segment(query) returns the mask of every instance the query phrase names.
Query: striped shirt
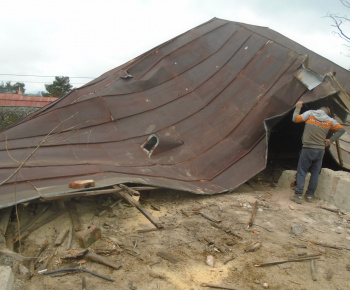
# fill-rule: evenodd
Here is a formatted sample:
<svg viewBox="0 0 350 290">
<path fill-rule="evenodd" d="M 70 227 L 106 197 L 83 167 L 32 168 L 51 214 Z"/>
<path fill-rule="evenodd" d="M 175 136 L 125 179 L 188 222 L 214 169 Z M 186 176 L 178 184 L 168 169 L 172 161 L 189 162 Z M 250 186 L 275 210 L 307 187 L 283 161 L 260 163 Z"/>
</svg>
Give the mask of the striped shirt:
<svg viewBox="0 0 350 290">
<path fill-rule="evenodd" d="M 311 110 L 307 111 L 300 115 L 301 108 L 296 107 L 293 115 L 293 122 L 300 123 L 305 121 L 305 126 L 303 135 L 302 139 L 303 147 L 325 149 L 325 140 L 330 129 L 336 133 L 330 138 L 329 138 L 332 143 L 339 138 L 345 131 L 342 125 L 340 124 L 334 119 L 328 116 L 324 111 L 320 110 Z"/>
</svg>

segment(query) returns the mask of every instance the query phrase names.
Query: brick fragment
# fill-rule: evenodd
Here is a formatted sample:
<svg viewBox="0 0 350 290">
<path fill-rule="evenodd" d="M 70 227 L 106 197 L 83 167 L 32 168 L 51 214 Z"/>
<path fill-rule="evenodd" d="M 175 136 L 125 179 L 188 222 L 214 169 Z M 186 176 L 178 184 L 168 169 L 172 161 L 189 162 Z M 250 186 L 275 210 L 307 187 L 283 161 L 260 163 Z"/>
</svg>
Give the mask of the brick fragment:
<svg viewBox="0 0 350 290">
<path fill-rule="evenodd" d="M 85 248 L 89 247 L 92 244 L 96 241 L 101 237 L 101 232 L 100 228 L 96 225 L 93 225 L 88 229 L 84 231 L 77 233 L 77 239 L 78 237 L 80 247 Z"/>
<path fill-rule="evenodd" d="M 87 188 L 91 187 L 95 187 L 95 181 L 93 180 L 77 180 L 79 181 L 74 181 L 70 183 L 69 182 L 69 187 L 74 189 Z"/>
</svg>

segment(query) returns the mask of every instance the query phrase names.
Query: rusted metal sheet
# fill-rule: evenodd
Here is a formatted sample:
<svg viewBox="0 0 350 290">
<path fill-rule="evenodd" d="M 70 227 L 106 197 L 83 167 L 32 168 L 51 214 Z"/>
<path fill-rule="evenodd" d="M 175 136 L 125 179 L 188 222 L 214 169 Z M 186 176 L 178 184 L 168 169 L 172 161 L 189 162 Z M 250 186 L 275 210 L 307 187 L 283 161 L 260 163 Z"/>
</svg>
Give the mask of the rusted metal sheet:
<svg viewBox="0 0 350 290">
<path fill-rule="evenodd" d="M 317 86 L 310 90 L 293 75 L 307 62 L 307 55 L 297 49 L 299 45 L 268 29 L 215 18 L 149 51 L 129 62 L 103 75 L 18 123 L 0 134 L 0 177 L 3 181 L 21 165 L 19 172 L 0 187 L 0 208 L 19 202 L 40 198 L 59 197 L 74 190 L 68 188 L 71 181 L 82 179 L 93 179 L 96 184 L 95 189 L 123 183 L 143 184 L 175 189 L 201 194 L 219 193 L 234 189 L 265 168 L 267 156 L 267 137 L 273 120 L 267 126 L 265 121 L 290 111 L 299 99 L 311 102 L 337 94 L 337 90 L 327 77 Z M 334 68 L 334 64 L 318 55 L 317 61 L 322 62 L 323 67 Z M 338 80 L 349 78 L 350 72 L 340 69 Z"/>
</svg>

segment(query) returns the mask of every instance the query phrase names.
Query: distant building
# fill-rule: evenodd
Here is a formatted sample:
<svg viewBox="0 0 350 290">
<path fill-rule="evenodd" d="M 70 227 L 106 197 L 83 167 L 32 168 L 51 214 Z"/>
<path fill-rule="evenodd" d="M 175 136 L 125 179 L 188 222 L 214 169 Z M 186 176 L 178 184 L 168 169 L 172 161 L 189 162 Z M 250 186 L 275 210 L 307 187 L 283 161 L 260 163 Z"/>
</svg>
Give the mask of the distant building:
<svg viewBox="0 0 350 290">
<path fill-rule="evenodd" d="M 58 99 L 52 97 L 30 96 L 26 96 L 22 95 L 20 90 L 20 94 L 0 93 L 0 131 L 7 127 L 14 122 L 23 118 L 32 113 Z"/>
</svg>

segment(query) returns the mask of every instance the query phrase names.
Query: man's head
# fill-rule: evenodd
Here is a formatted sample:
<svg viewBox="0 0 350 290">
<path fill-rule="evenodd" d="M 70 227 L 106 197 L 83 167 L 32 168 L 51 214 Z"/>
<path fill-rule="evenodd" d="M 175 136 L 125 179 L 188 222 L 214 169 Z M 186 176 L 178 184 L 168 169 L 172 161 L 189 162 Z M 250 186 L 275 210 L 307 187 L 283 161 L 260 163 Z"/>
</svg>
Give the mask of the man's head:
<svg viewBox="0 0 350 290">
<path fill-rule="evenodd" d="M 319 109 L 323 111 L 328 115 L 330 115 L 330 109 L 327 107 L 322 107 Z"/>
</svg>

